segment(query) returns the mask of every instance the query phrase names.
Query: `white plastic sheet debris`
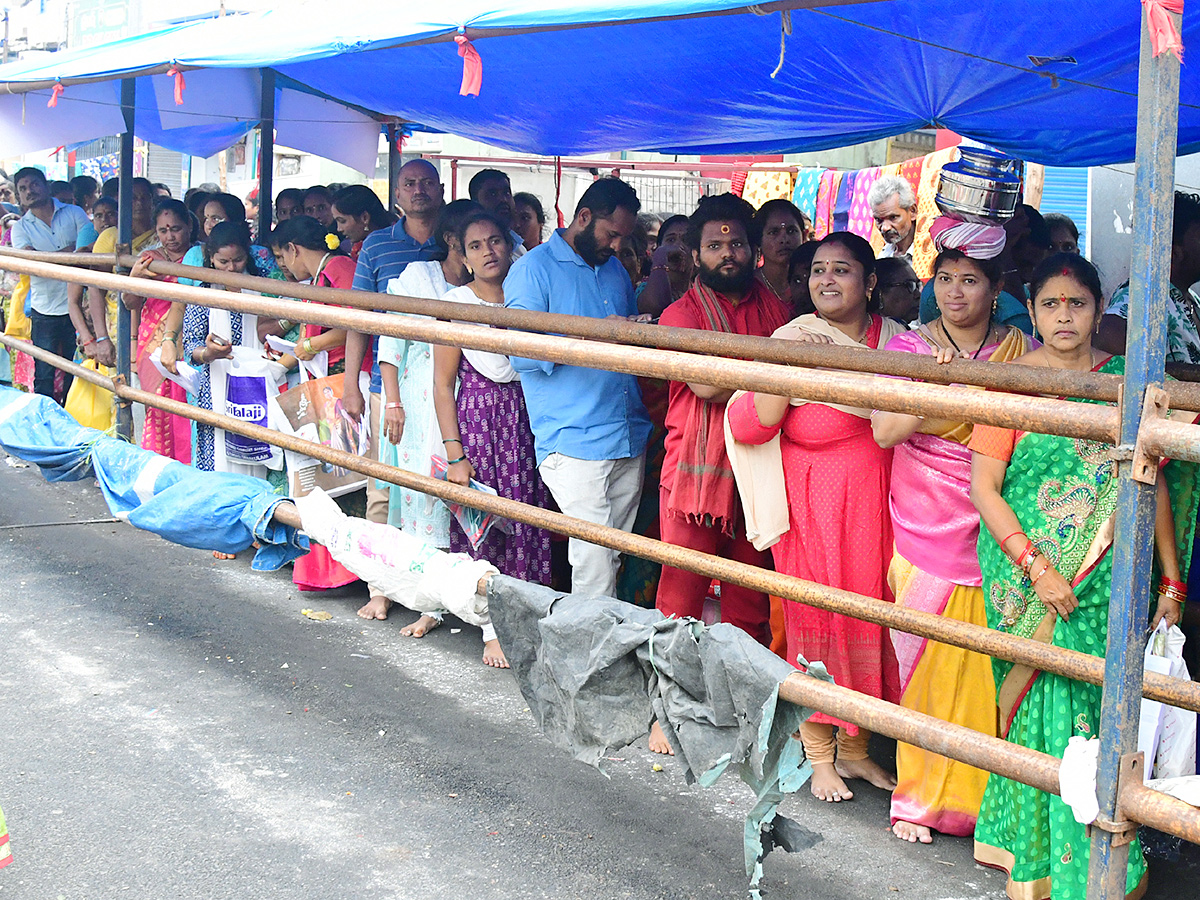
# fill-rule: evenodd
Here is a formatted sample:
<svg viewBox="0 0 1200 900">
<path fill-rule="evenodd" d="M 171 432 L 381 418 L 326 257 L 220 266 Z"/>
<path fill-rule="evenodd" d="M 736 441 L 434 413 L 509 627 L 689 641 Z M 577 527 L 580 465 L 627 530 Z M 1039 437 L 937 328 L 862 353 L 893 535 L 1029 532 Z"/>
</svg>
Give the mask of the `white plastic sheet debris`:
<svg viewBox="0 0 1200 900">
<path fill-rule="evenodd" d="M 478 593 L 479 580 L 497 571 L 489 562 L 474 560 L 464 554 L 453 554 L 442 551 L 399 529 L 346 515 L 325 492 L 317 488 L 306 496 L 294 498 L 305 532 L 313 540 L 325 546 L 333 558 L 362 579 L 378 587 L 392 601 L 419 613 L 448 612 L 473 625 L 483 626 L 490 624 L 487 597 Z"/>
<path fill-rule="evenodd" d="M 1099 814 L 1096 781 L 1100 743 L 1097 738 L 1087 739 L 1077 735 L 1071 737 L 1064 752 L 1059 774 L 1061 799 L 1070 806 L 1076 821 L 1081 824 L 1091 824 Z"/>
</svg>

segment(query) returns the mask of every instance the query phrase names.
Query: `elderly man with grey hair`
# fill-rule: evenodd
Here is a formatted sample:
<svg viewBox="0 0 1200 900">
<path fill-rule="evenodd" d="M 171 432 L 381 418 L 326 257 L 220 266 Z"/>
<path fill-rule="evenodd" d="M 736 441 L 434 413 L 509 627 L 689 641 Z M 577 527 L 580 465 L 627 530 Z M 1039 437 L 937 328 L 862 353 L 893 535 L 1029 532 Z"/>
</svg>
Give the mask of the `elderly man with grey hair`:
<svg viewBox="0 0 1200 900">
<path fill-rule="evenodd" d="M 917 213 L 917 199 L 909 181 L 900 175 L 887 175 L 879 178 L 873 185 L 868 195 L 868 201 L 875 222 L 886 244 L 879 258 L 902 257 L 912 261 L 911 250 L 915 236 Z"/>
</svg>

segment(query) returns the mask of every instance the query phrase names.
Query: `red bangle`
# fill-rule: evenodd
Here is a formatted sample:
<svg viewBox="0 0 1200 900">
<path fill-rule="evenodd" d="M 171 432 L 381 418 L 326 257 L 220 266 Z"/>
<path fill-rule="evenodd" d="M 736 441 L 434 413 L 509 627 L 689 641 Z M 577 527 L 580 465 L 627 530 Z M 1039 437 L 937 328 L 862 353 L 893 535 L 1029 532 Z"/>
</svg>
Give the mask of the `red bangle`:
<svg viewBox="0 0 1200 900">
<path fill-rule="evenodd" d="M 1163 576 L 1160 582 L 1160 587 L 1165 588 L 1173 588 L 1179 592 L 1186 594 L 1188 587 L 1185 582 L 1180 581 Z"/>
<path fill-rule="evenodd" d="M 1003 549 L 1004 544 L 1012 537 L 1019 535 L 1025 536 L 1023 530 L 1018 530 L 1008 535 L 1001 540 L 1000 543 L 1001 548 Z"/>
<path fill-rule="evenodd" d="M 403 408 L 403 404 L 397 401 L 395 402 L 389 402 L 385 404 L 385 409 L 392 409 Z"/>
</svg>

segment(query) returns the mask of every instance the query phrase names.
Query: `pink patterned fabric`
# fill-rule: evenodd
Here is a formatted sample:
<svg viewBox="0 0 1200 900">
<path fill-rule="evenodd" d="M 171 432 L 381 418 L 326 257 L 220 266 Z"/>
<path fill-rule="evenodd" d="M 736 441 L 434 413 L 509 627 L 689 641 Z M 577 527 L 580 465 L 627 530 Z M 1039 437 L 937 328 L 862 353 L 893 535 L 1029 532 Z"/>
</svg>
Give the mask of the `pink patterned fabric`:
<svg viewBox="0 0 1200 900">
<path fill-rule="evenodd" d="M 823 238 L 831 232 L 834 213 L 840 186 L 844 173 L 831 169 L 825 171 L 822 175 L 817 197 L 816 216 L 814 223 L 815 235 L 818 240 Z"/>
<path fill-rule="evenodd" d="M 867 198 L 872 187 L 881 175 L 882 170 L 879 166 L 861 170 L 856 174 L 853 184 L 852 200 L 849 212 L 848 230 L 870 241 L 874 225 L 874 221 L 871 209 Z"/>
<path fill-rule="evenodd" d="M 979 514 L 970 500 L 971 451 L 963 444 L 932 435 L 916 433 L 894 448 L 889 505 L 897 552 L 919 569 L 956 584 L 980 586 L 981 577 L 976 548 L 979 532 Z M 891 339 L 884 349 L 932 356 L 934 350 L 915 332 L 906 332 Z M 981 358 L 987 359 L 997 348 L 993 344 L 982 351 Z"/>
<path fill-rule="evenodd" d="M 1006 232 L 1002 226 L 969 222 L 943 215 L 935 219 L 929 229 L 929 234 L 935 248 L 939 251 L 949 248 L 957 249 L 973 259 L 991 259 L 1000 255 L 1003 251 L 1006 241 Z"/>
</svg>

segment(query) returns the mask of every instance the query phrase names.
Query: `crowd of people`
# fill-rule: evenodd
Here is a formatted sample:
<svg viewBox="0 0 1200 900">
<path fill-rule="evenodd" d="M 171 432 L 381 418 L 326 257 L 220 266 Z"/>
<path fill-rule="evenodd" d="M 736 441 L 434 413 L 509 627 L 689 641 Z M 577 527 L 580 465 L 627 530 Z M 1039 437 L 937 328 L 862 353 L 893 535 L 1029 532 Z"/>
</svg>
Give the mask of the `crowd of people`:
<svg viewBox="0 0 1200 900">
<path fill-rule="evenodd" d="M 212 409 L 208 367 L 240 346 L 260 349 L 271 334 L 296 343 L 282 369 L 326 353 L 348 416 L 370 421 L 372 458 L 426 476 L 439 455 L 451 483 L 487 485 L 501 496 L 914 609 L 1096 655 L 1105 652 L 1117 470 L 1106 445 L 989 426 L 677 382 L 223 312 L 153 297 L 113 294 L 33 277 L 28 288 L 35 345 L 112 366 L 117 302 L 141 314 L 134 351 L 143 388 Z M 439 170 L 418 158 L 398 170 L 394 215 L 366 186 L 280 191 L 270 234 L 253 236 L 242 200 L 222 192 L 196 191 L 177 201 L 137 178 L 132 193 L 137 277 L 161 260 L 363 291 L 598 318 L 618 317 L 698 330 L 966 360 L 1122 374 L 1128 291 L 1105 298 L 1095 266 L 1081 256 L 1075 224 L 1024 205 L 1004 225 L 984 226 L 942 217 L 926 224 L 938 253 L 924 284 L 911 264 L 919 219 L 910 182 L 881 176 L 868 199 L 885 250 L 848 231 L 815 237 L 808 216 L 786 199 L 755 208 L 733 193 L 704 197 L 690 216 L 646 217 L 631 185 L 602 177 L 584 191 L 567 226 L 546 233 L 544 207 L 497 169 L 482 169 L 469 183 L 469 198 L 446 203 Z M 393 525 L 437 547 L 486 559 L 504 574 L 573 591 L 655 605 L 666 615 L 703 617 L 707 600 L 719 597 L 720 617 L 799 666 L 820 661 L 840 685 L 1059 757 L 1071 736 L 1096 734 L 1101 689 L 669 567 L 660 568 L 572 537 L 563 566 L 549 532 L 516 522 L 475 539 L 439 500 L 371 479 L 361 503 L 367 519 Z M 1060 798 L 901 743 L 894 773 L 872 757 L 866 729 L 819 713 L 798 734 L 813 769 L 812 794 L 833 804 L 853 799 L 858 780 L 892 793 L 891 826 L 900 839 L 929 844 L 935 832 L 974 836 L 978 861 L 1008 871 L 1010 897 L 1084 897 L 1090 845 Z M 14 247 L 114 249 L 109 185 L 66 203 L 36 168 L 15 177 L 15 198 L 24 212 L 10 227 Z M 1171 461 L 1158 483 L 1157 600 L 1150 624 L 1181 621 L 1197 519 L 1194 465 Z M 1169 371 L 1188 378 L 1200 367 L 1200 320 L 1190 288 L 1200 277 L 1200 197 L 1177 194 L 1167 309 Z M 206 470 L 214 468 L 213 429 L 150 409 L 141 440 L 147 448 Z M 185 360 L 199 371 L 196 389 L 187 394 L 150 364 L 155 355 L 170 370 Z M 392 601 L 370 585 L 364 618 L 385 619 Z M 1131 894 L 1145 882 L 1146 862 L 1135 846 L 1126 877 Z M 32 389 L 62 396 L 52 368 L 38 363 Z M 422 637 L 441 623 L 433 613 L 403 627 L 407 635 Z M 484 662 L 508 665 L 494 634 L 485 633 Z M 303 580 L 319 588 L 330 566 L 317 560 Z M 673 752 L 657 722 L 649 735 L 652 751 Z"/>
</svg>

